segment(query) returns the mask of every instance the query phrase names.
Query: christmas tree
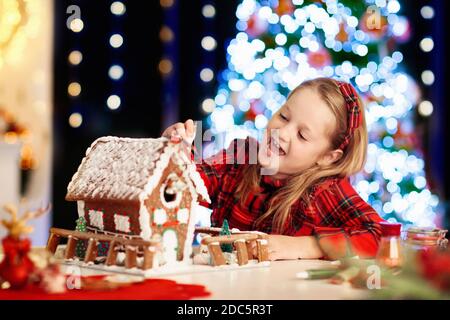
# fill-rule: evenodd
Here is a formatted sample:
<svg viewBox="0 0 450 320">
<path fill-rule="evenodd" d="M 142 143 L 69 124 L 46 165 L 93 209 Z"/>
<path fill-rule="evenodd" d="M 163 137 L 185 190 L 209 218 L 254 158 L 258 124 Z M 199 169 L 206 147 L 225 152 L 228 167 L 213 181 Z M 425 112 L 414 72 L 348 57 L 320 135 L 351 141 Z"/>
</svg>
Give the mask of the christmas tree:
<svg viewBox="0 0 450 320">
<path fill-rule="evenodd" d="M 231 235 L 231 233 L 229 229 L 229 225 L 227 219 L 224 219 L 223 222 L 221 230 L 219 234 L 222 236 L 223 235 Z M 221 244 L 221 250 L 224 252 L 229 252 L 229 253 L 233 252 L 233 248 L 232 244 Z"/>
<path fill-rule="evenodd" d="M 368 159 L 363 172 L 352 181 L 359 194 L 367 201 L 387 220 L 400 222 L 407 225 L 434 226 L 437 214 L 438 198 L 428 190 L 424 169 L 424 163 L 419 141 L 414 131 L 413 117 L 420 94 L 420 88 L 406 71 L 402 63 L 403 55 L 397 47 L 408 40 L 410 29 L 408 19 L 400 14 L 402 4 L 395 0 L 316 0 L 243 0 L 238 6 L 236 11 L 238 32 L 227 48 L 228 69 L 219 74 L 219 89 L 214 99 L 215 105 L 208 117 L 207 121 L 212 133 L 216 135 L 215 142 L 205 146 L 205 157 L 225 147 L 234 139 L 250 135 L 259 139 L 269 119 L 285 103 L 287 94 L 303 81 L 318 77 L 330 77 L 352 83 L 361 95 L 366 109 L 366 117 L 369 134 Z"/>
<path fill-rule="evenodd" d="M 86 241 L 78 240 L 76 244 L 76 256 L 81 259 L 85 258 L 85 254 L 87 247 Z M 75 230 L 78 231 L 82 232 L 86 232 L 86 221 L 84 217 L 79 217 L 76 221 L 76 226 Z"/>
</svg>

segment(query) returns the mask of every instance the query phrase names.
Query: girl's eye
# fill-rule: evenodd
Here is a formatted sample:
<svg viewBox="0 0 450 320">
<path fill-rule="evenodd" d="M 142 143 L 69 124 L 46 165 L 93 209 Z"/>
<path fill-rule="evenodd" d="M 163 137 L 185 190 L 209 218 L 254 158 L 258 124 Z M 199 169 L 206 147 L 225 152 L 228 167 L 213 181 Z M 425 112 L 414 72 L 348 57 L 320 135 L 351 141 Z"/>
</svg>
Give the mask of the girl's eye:
<svg viewBox="0 0 450 320">
<path fill-rule="evenodd" d="M 300 133 L 302 132 L 298 132 L 298 135 L 300 139 L 307 141 L 305 137 Z"/>
<path fill-rule="evenodd" d="M 281 113 L 279 114 L 282 119 L 286 121 L 287 121 L 287 117 L 286 117 L 282 114 Z"/>
</svg>

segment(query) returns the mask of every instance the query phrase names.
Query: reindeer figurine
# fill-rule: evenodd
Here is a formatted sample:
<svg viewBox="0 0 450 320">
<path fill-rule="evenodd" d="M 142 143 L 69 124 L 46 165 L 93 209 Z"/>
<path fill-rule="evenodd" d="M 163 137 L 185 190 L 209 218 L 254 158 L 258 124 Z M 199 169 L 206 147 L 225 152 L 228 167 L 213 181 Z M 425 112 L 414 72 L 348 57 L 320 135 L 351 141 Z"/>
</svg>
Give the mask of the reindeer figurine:
<svg viewBox="0 0 450 320">
<path fill-rule="evenodd" d="M 2 242 L 4 254 L 4 258 L 2 262 L 0 262 L 0 284 L 7 281 L 12 289 L 18 289 L 22 288 L 27 284 L 29 276 L 34 270 L 34 264 L 28 256 L 31 246 L 31 241 L 27 238 L 22 238 L 22 236 L 33 232 L 33 227 L 25 224 L 30 220 L 41 216 L 50 209 L 50 204 L 44 208 L 40 208 L 34 211 L 26 211 L 19 219 L 18 214 L 18 209 L 13 205 L 9 204 L 4 206 L 4 210 L 12 216 L 10 220 L 2 219 L 1 223 L 8 231 L 8 236 L 3 239 Z"/>
<path fill-rule="evenodd" d="M 29 211 L 25 212 L 21 218 L 18 218 L 18 209 L 14 205 L 10 204 L 6 204 L 3 208 L 8 213 L 11 215 L 11 220 L 7 221 L 6 219 L 1 220 L 1 224 L 8 230 L 8 235 L 14 239 L 19 239 L 21 235 L 28 234 L 33 232 L 33 226 L 27 226 L 26 224 L 29 220 L 37 218 L 41 216 L 50 210 L 51 205 L 49 203 L 46 208 L 42 207 L 34 211 Z"/>
</svg>

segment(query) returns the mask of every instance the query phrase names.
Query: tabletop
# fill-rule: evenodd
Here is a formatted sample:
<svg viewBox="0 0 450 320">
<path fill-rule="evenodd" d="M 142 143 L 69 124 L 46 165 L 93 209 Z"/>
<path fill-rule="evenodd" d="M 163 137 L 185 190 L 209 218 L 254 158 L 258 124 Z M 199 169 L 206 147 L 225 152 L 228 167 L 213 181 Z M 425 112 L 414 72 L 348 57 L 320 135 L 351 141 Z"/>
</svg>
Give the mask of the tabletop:
<svg viewBox="0 0 450 320">
<path fill-rule="evenodd" d="M 206 299 L 227 300 L 316 300 L 365 299 L 369 294 L 368 290 L 355 289 L 348 283 L 338 285 L 330 283 L 326 280 L 306 280 L 296 278 L 296 273 L 310 269 L 331 267 L 332 262 L 321 260 L 286 260 L 284 261 L 272 261 L 268 266 L 244 267 L 246 268 L 236 267 L 230 269 L 211 267 L 208 271 L 184 272 L 180 274 L 166 274 L 151 276 L 153 277 L 173 280 L 179 283 L 203 285 L 212 294 Z M 103 271 L 82 268 L 81 275 L 108 274 Z"/>
<path fill-rule="evenodd" d="M 175 275 L 166 277 L 181 283 L 192 283 L 205 285 L 212 294 L 209 299 L 229 300 L 227 299 L 274 300 L 283 299 L 290 300 L 306 299 L 304 300 L 317 299 L 364 299 L 367 295 L 367 290 L 355 289 L 348 284 L 336 285 L 328 283 L 327 280 L 304 280 L 296 278 L 296 273 L 310 269 L 330 266 L 331 261 L 315 260 L 288 260 L 284 261 L 272 261 L 268 267 L 214 271 L 216 272 Z"/>
<path fill-rule="evenodd" d="M 324 260 L 286 260 L 282 261 L 273 261 L 268 265 L 243 268 L 237 267 L 229 269 L 212 267 L 204 272 L 160 275 L 156 277 L 173 280 L 179 283 L 204 285 L 211 294 L 207 299 L 226 300 L 312 300 L 365 299 L 370 294 L 368 290 L 357 289 L 346 283 L 338 285 L 330 283 L 326 280 L 306 280 L 296 278 L 296 273 L 310 269 L 331 267 L 333 262 Z M 81 268 L 81 275 L 109 274 L 109 272 L 87 268 Z M 40 250 L 33 247 L 33 251 Z M 2 255 L 0 251 L 0 260 Z"/>
</svg>

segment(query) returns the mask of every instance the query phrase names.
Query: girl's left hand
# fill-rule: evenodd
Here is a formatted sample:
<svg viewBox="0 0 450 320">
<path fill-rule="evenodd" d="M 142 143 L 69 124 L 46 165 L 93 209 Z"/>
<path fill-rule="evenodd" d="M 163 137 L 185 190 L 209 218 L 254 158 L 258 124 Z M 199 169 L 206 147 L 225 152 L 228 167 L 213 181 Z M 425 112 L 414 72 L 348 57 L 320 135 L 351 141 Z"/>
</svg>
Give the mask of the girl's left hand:
<svg viewBox="0 0 450 320">
<path fill-rule="evenodd" d="M 272 262 L 273 260 L 294 259 L 317 259 L 323 257 L 323 253 L 319 246 L 315 237 L 311 236 L 302 236 L 296 237 L 280 235 L 268 235 L 268 246 L 269 258 Z"/>
</svg>

